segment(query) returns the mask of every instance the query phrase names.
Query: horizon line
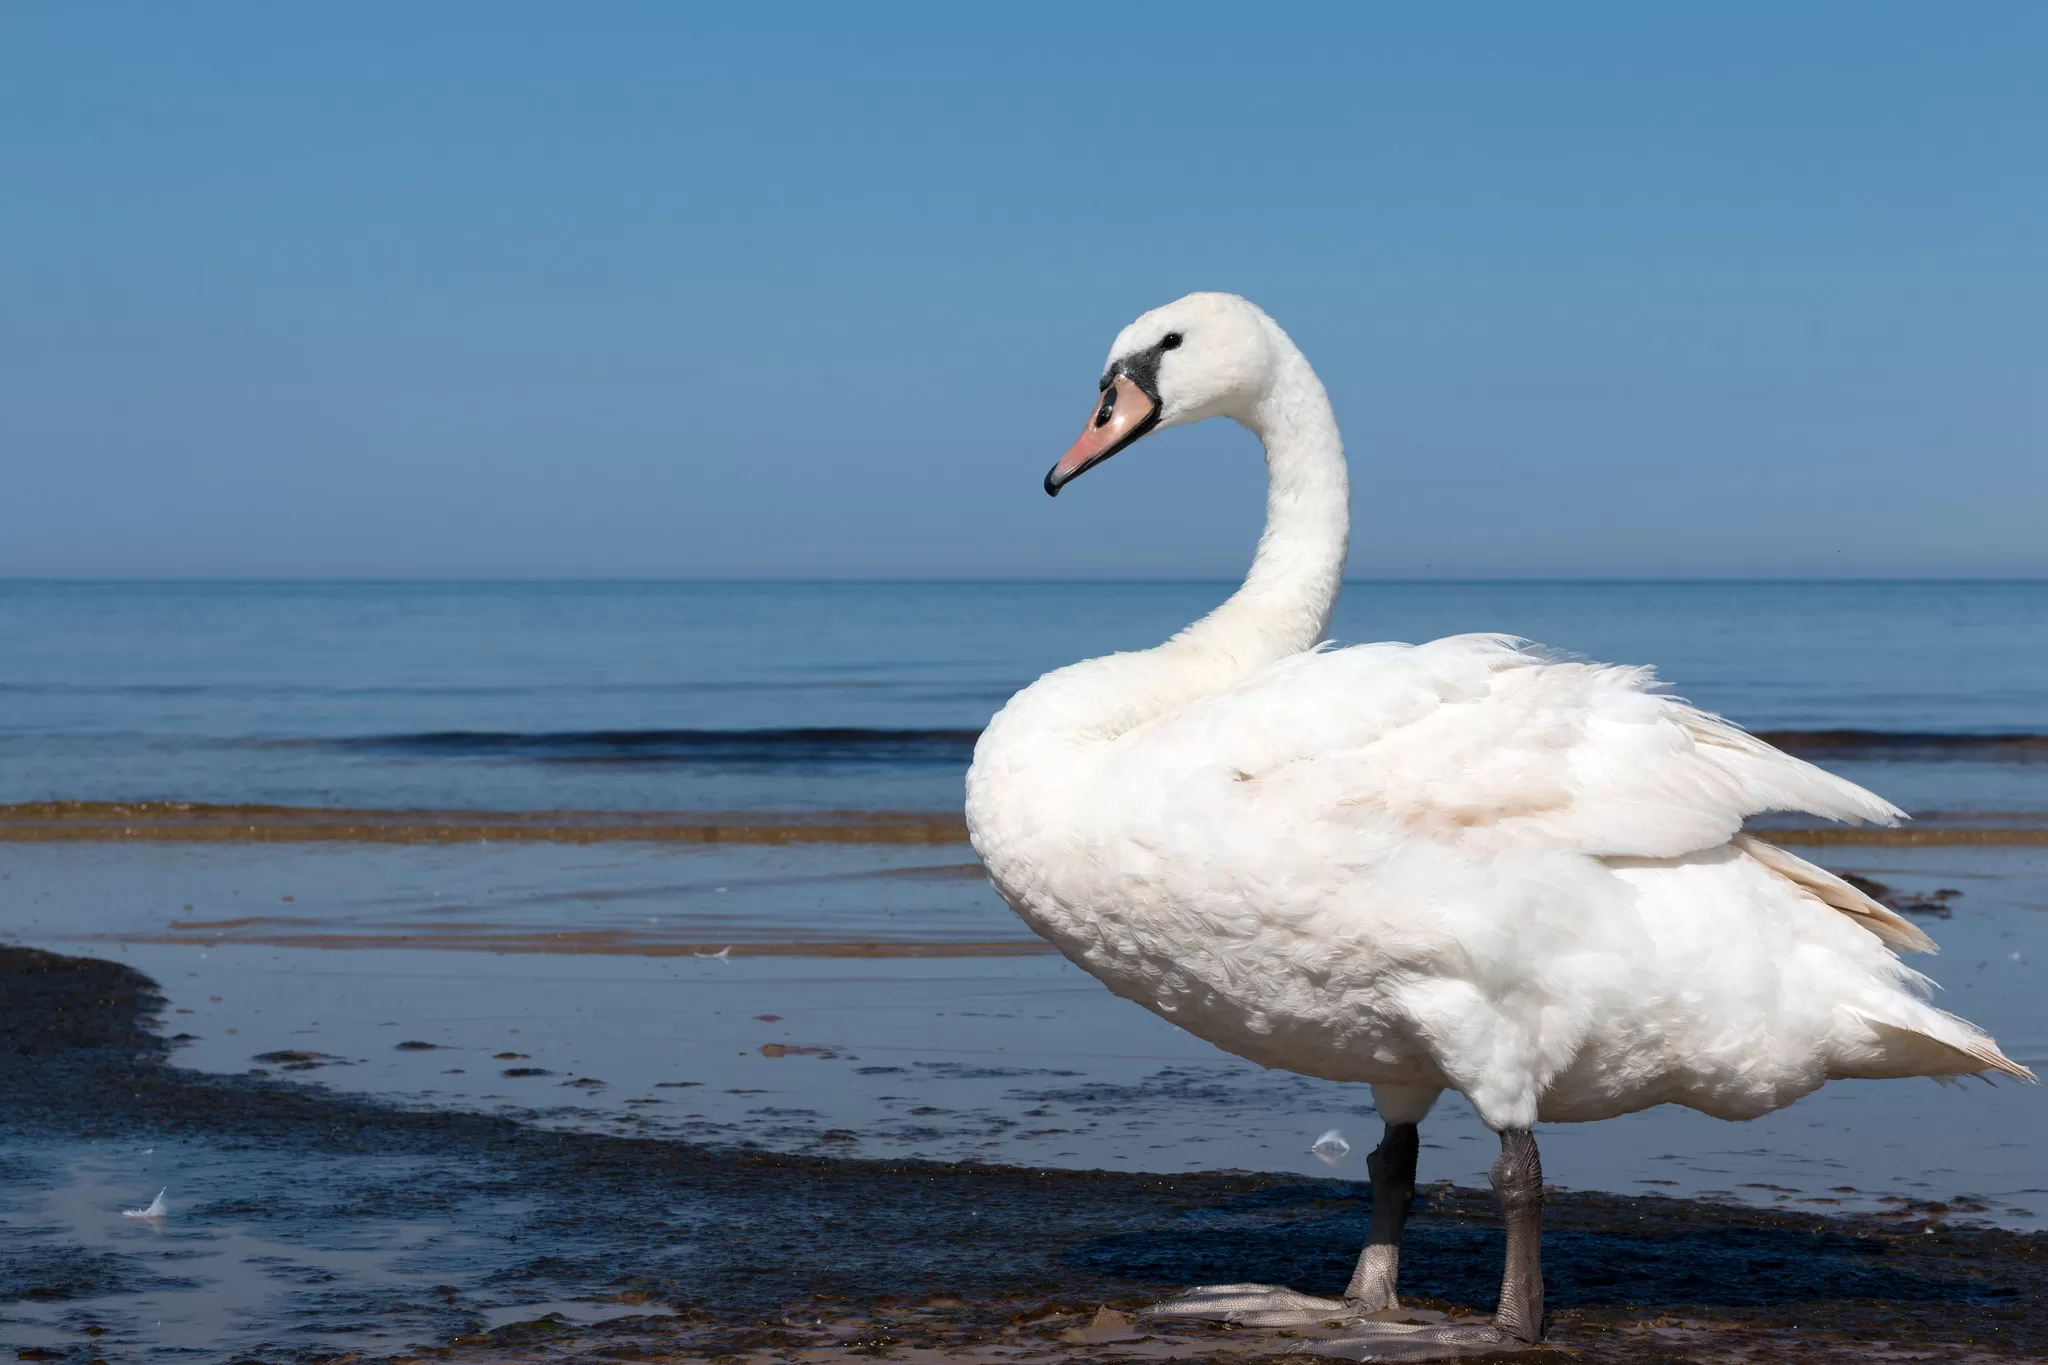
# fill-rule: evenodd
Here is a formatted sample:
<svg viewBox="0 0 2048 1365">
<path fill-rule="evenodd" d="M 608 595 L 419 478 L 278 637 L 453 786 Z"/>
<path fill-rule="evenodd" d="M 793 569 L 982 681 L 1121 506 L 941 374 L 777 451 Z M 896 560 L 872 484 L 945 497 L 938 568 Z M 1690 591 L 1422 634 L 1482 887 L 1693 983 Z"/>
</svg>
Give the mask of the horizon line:
<svg viewBox="0 0 2048 1365">
<path fill-rule="evenodd" d="M 895 585 L 1118 584 L 1145 585 L 1186 584 L 1216 585 L 1240 581 L 1241 575 L 774 575 L 474 575 L 162 575 L 0 575 L 0 586 L 227 586 L 588 585 Z M 1908 575 L 1694 575 L 1690 574 L 1602 575 L 1539 574 L 1517 575 L 1345 576 L 1344 585 L 1539 585 L 1928 584 L 2048 584 L 2048 574 L 1957 573 Z"/>
</svg>

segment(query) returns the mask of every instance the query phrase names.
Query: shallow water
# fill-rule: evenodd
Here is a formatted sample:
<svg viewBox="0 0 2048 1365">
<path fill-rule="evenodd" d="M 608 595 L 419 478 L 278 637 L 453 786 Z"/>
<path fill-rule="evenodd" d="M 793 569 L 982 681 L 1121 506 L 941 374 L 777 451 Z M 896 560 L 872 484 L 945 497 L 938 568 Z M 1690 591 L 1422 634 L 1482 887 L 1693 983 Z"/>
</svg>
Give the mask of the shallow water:
<svg viewBox="0 0 2048 1365">
<path fill-rule="evenodd" d="M 42 1281 L 0 1309 L 0 1338 L 18 1349 L 76 1347 L 84 1335 L 95 1353 L 114 1359 L 182 1353 L 205 1357 L 289 1335 L 295 1348 L 341 1352 L 383 1340 L 394 1347 L 446 1330 L 448 1314 L 435 1310 L 432 1288 L 454 1266 L 468 1267 L 491 1252 L 494 1241 L 471 1210 L 459 1228 L 452 1211 L 393 1208 L 384 1218 L 354 1218 L 330 1236 L 317 1209 L 301 1211 L 306 1201 L 345 1202 L 361 1177 L 360 1164 L 306 1153 L 284 1162 L 202 1143 L 152 1140 L 14 1147 L 15 1172 L 0 1200 L 10 1260 L 42 1262 Z M 162 1218 L 125 1217 L 136 1204 L 135 1187 L 152 1182 L 175 1191 Z M 424 1164 L 388 1162 L 385 1178 L 399 1183 L 426 1175 Z M 375 1327 L 352 1319 L 367 1300 L 382 1309 Z M 321 1285 L 346 1285 L 346 1293 L 321 1295 Z"/>
<path fill-rule="evenodd" d="M 498 1110 L 545 1124 L 803 1152 L 1165 1172 L 1222 1169 L 1354 1173 L 1378 1135 L 1367 1091 L 1263 1070 L 1218 1051 L 1104 989 L 1026 936 L 956 848 L 592 846 L 187 848 L 50 844 L 12 849 L 5 882 L 18 941 L 119 959 L 158 979 L 171 999 L 160 1031 L 179 1038 L 177 1063 L 221 1074 L 264 1073 L 429 1106 Z M 2048 1177 L 2037 1152 L 2042 1093 L 2030 1086 L 1843 1082 L 1763 1120 L 1733 1125 L 1675 1108 L 1544 1131 L 1548 1176 L 1566 1187 L 1700 1194 L 1821 1208 L 1876 1208 L 1893 1199 L 1961 1201 L 1971 1216 L 2011 1226 L 2048 1226 Z M 1946 949 L 1926 967 L 1948 987 L 1943 1003 L 1990 1029 L 2024 1063 L 2048 1062 L 2038 991 L 2048 955 L 2048 848 L 1840 850 L 1825 861 L 1910 894 L 1957 889 L 1945 919 L 1922 920 Z M 1449 1096 L 1426 1127 L 1425 1176 L 1483 1183 L 1493 1144 L 1460 1099 Z M 1331 1127 L 1345 1132 L 1354 1152 L 1333 1166 L 1308 1150 Z"/>
</svg>

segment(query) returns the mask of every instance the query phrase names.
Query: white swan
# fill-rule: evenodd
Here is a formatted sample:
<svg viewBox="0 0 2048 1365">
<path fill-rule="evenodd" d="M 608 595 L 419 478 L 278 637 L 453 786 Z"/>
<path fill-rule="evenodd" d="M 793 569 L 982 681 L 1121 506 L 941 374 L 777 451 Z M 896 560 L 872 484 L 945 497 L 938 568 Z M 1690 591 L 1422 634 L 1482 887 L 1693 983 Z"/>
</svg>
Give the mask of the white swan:
<svg viewBox="0 0 2048 1365">
<path fill-rule="evenodd" d="M 1048 674 L 1013 698 L 983 733 L 968 780 L 967 823 L 996 888 L 1031 926 L 1111 989 L 1238 1056 L 1319 1078 L 1370 1083 L 1387 1134 L 1372 1159 L 1372 1233 L 1343 1301 L 1257 1285 L 1210 1286 L 1155 1311 L 1273 1325 L 1347 1317 L 1354 1325 L 1334 1350 L 1355 1359 L 1413 1358 L 1538 1341 L 1543 1331 L 1537 1121 L 1591 1121 L 1669 1102 L 1740 1120 L 1776 1110 L 1832 1079 L 2000 1072 L 2033 1079 L 1975 1027 L 1926 1003 L 1927 982 L 1891 951 L 1934 947 L 1916 927 L 1823 870 L 1739 832 L 1746 816 L 1772 809 L 1891 824 L 1902 814 L 1883 800 L 1655 690 L 1649 670 L 1567 660 L 1501 635 L 1320 649 L 1346 558 L 1349 489 L 1339 433 L 1321 382 L 1279 326 L 1243 298 L 1203 292 L 1145 314 L 1115 339 L 1091 424 L 1045 479 L 1048 493 L 1150 432 L 1213 416 L 1234 418 L 1262 438 L 1269 472 L 1268 523 L 1242 589 L 1159 648 L 1089 660 Z M 1444 1088 L 1459 1090 L 1503 1140 L 1493 1179 L 1507 1217 L 1508 1249 L 1500 1306 L 1491 1324 L 1417 1327 L 1356 1319 L 1394 1306 L 1399 1241 L 1413 1186 L 1418 1124 Z"/>
</svg>

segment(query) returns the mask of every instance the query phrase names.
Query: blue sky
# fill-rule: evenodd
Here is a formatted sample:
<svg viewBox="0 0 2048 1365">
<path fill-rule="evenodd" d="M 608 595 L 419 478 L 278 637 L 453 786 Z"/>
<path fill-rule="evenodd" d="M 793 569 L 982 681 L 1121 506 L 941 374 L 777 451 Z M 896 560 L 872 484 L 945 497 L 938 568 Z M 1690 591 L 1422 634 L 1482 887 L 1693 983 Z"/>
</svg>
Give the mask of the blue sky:
<svg viewBox="0 0 2048 1365">
<path fill-rule="evenodd" d="M 1052 502 L 1037 481 L 1083 420 L 1107 340 L 1138 311 L 1197 287 L 1246 293 L 1289 328 L 1330 384 L 1355 467 L 1354 573 L 1393 576 L 2048 575 L 2048 79 L 2048 6 L 1841 4 L 757 6 L 10 4 L 0 19 L 0 575 L 214 576 L 1223 575 L 1240 570 L 1259 526 L 1261 470 L 1249 435 L 1214 423 L 1147 441 Z"/>
</svg>

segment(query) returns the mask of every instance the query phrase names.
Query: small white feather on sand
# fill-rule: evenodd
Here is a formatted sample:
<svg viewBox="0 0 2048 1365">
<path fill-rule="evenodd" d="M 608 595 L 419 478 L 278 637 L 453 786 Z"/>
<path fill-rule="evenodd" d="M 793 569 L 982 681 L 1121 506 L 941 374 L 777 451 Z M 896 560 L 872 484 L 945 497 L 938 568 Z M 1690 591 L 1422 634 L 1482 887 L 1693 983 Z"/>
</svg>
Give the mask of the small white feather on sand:
<svg viewBox="0 0 2048 1365">
<path fill-rule="evenodd" d="M 122 1210 L 122 1216 L 127 1218 L 142 1219 L 161 1219 L 167 1216 L 168 1208 L 166 1201 L 167 1188 L 161 1190 L 150 1204 L 144 1208 Z"/>
</svg>

